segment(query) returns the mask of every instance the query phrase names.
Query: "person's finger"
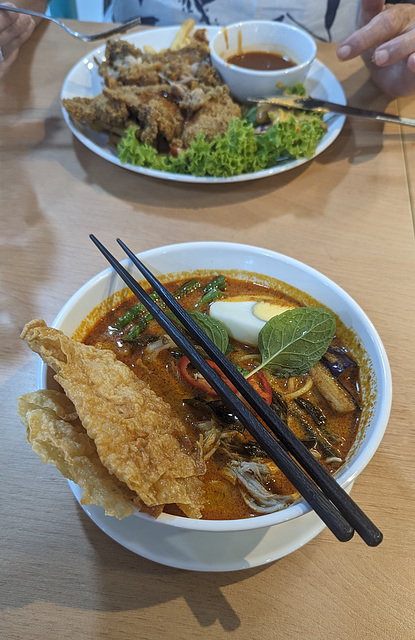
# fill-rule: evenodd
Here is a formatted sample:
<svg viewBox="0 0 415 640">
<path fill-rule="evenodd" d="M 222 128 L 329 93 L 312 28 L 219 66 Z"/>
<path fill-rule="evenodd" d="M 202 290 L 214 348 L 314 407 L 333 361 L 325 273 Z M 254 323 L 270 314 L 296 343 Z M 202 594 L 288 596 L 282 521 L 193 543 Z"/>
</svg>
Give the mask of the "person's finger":
<svg viewBox="0 0 415 640">
<path fill-rule="evenodd" d="M 362 54 L 372 48 L 382 45 L 388 47 L 391 40 L 411 29 L 415 26 L 415 7 L 412 5 L 395 5 L 389 7 L 373 18 L 370 22 L 350 36 L 339 45 L 337 52 L 338 57 L 343 60 L 348 60 Z"/>
<path fill-rule="evenodd" d="M 0 33 L 10 26 L 12 24 L 16 22 L 19 18 L 19 14 L 14 12 L 10 12 L 1 10 L 0 13 Z M 10 3 L 4 3 L 4 6 L 15 6 Z"/>
<path fill-rule="evenodd" d="M 3 22 L 7 25 L 8 23 L 12 23 L 18 20 L 19 16 L 24 15 L 13 11 L 1 10 L 0 13 L 0 23 L 4 23 Z M 17 8 L 15 4 L 10 2 L 1 2 L 2 7 L 8 7 Z"/>
<path fill-rule="evenodd" d="M 28 31 L 32 33 L 35 26 L 35 22 L 31 16 L 24 14 L 17 14 L 17 19 L 5 25 L 3 29 L 0 29 L 0 45 L 3 51 L 14 41 L 18 39 Z"/>
<path fill-rule="evenodd" d="M 3 32 L 0 31 L 0 44 L 2 56 L 2 60 L 0 63 L 0 79 L 4 76 L 17 57 L 20 47 L 31 35 L 35 27 L 35 23 L 32 19 L 28 21 L 23 21 L 23 27 L 23 29 L 21 23 L 19 28 L 13 33 L 17 34 L 11 39 L 9 38 L 10 34 L 10 30 L 7 35 L 7 44 L 4 44 Z M 24 26 L 26 24 L 26 29 Z"/>
<path fill-rule="evenodd" d="M 373 18 L 382 12 L 385 6 L 385 0 L 361 0 L 361 7 L 359 21 L 359 27 L 362 27 L 369 23 Z"/>
<path fill-rule="evenodd" d="M 30 37 L 34 30 L 36 26 L 35 21 L 29 16 L 30 20 L 25 22 L 23 25 L 23 30 L 14 38 L 13 43 L 19 47 Z M 28 25 L 25 27 L 26 23 Z"/>
<path fill-rule="evenodd" d="M 415 26 L 413 29 L 391 40 L 375 49 L 372 58 L 374 63 L 379 67 L 388 66 L 400 61 L 408 58 L 408 64 L 409 62 L 409 58 L 415 51 Z M 410 68 L 409 63 L 408 66 Z"/>
</svg>

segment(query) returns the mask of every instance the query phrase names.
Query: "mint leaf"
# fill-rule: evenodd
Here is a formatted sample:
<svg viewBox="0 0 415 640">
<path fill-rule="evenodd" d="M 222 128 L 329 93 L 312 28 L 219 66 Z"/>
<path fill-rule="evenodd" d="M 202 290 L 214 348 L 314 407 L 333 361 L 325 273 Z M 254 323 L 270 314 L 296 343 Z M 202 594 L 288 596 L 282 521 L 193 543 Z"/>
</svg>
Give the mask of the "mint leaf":
<svg viewBox="0 0 415 640">
<path fill-rule="evenodd" d="M 187 312 L 196 323 L 204 332 L 221 352 L 225 354 L 227 351 L 229 343 L 229 338 L 226 330 L 223 324 L 208 315 L 197 311 L 191 310 Z"/>
<path fill-rule="evenodd" d="M 295 309 L 288 310 L 279 315 L 272 317 L 261 330 L 258 337 L 258 345 L 262 358 L 262 364 L 254 370 L 256 371 L 264 367 L 270 370 L 274 375 L 281 376 L 301 375 L 306 372 L 321 359 L 334 337 L 336 326 L 335 315 L 327 309 L 314 307 L 300 307 Z"/>
</svg>

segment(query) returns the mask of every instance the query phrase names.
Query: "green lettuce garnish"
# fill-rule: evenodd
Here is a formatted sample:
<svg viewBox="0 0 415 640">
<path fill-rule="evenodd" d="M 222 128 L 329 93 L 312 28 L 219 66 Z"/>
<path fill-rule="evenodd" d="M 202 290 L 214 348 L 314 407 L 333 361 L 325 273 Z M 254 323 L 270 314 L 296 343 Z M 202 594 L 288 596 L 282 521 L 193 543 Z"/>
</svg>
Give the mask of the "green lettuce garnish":
<svg viewBox="0 0 415 640">
<path fill-rule="evenodd" d="M 160 153 L 152 146 L 139 142 L 135 134 L 137 127 L 130 125 L 118 145 L 118 156 L 121 162 L 152 169 L 196 176 L 229 177 L 247 173 L 255 172 L 275 166 L 281 158 L 308 158 L 314 155 L 317 146 L 327 130 L 320 116 L 296 117 L 288 111 L 285 120 L 278 120 L 263 133 L 255 133 L 254 126 L 249 117 L 231 120 L 225 135 L 218 135 L 210 142 L 206 141 L 205 136 L 199 133 L 189 148 L 179 153 L 177 157 Z"/>
</svg>

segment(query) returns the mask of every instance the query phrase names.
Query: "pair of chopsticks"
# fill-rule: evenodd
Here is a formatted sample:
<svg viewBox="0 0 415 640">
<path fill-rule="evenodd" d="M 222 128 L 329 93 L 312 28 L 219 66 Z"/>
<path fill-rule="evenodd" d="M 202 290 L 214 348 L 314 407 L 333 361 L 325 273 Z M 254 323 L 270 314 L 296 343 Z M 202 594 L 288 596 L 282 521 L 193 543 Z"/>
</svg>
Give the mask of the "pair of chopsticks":
<svg viewBox="0 0 415 640">
<path fill-rule="evenodd" d="M 231 391 L 225 381 L 205 360 L 177 327 L 126 269 L 102 244 L 92 233 L 91 239 L 122 279 L 196 368 L 216 391 L 231 411 L 235 413 L 246 428 L 337 538 L 341 541 L 349 541 L 355 530 L 369 546 L 377 546 L 382 540 L 382 534 L 367 516 L 313 456 L 306 447 L 268 405 L 234 366 L 220 351 L 161 283 L 121 240 L 117 241 L 136 267 L 197 343 L 202 346 L 209 357 L 213 360 L 250 406 L 268 426 L 277 438 L 268 431 L 239 397 Z"/>
</svg>

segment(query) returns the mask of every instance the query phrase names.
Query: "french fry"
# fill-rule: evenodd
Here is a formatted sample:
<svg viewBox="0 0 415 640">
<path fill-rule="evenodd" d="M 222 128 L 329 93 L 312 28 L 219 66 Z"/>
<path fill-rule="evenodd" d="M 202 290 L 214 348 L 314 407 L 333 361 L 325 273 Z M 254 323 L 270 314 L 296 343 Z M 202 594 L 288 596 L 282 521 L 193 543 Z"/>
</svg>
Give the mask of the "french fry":
<svg viewBox="0 0 415 640">
<path fill-rule="evenodd" d="M 156 50 L 150 45 L 143 45 L 143 52 L 149 54 L 155 54 L 156 52 Z"/>
<path fill-rule="evenodd" d="M 189 40 L 189 37 L 195 25 L 195 21 L 193 19 L 189 18 L 181 25 L 170 47 L 170 50 L 176 51 L 184 47 Z"/>
</svg>

